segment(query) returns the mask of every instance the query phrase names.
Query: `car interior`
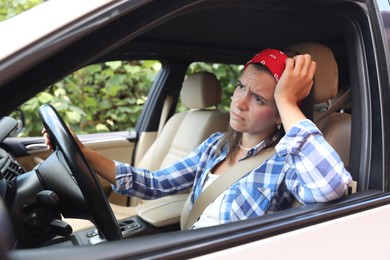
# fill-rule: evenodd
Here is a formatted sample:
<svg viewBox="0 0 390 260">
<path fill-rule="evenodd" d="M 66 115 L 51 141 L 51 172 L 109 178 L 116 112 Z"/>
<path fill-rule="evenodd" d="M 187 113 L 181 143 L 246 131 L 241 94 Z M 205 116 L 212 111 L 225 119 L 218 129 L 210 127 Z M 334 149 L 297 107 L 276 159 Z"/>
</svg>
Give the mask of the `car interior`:
<svg viewBox="0 0 390 260">
<path fill-rule="evenodd" d="M 377 169 L 378 174 L 366 174 L 371 170 L 367 154 L 361 149 L 365 143 L 370 144 L 375 130 L 361 128 L 362 123 L 378 124 L 379 118 L 367 120 L 368 108 L 357 104 L 368 104 L 367 83 L 371 80 L 359 81 L 363 68 L 357 63 L 363 58 L 355 53 L 364 52 L 359 39 L 370 37 L 364 29 L 368 22 L 361 9 L 356 4 L 333 1 L 326 3 L 319 1 L 304 5 L 283 1 L 278 5 L 270 1 L 224 1 L 209 4 L 209 0 L 186 6 L 180 11 L 167 9 L 161 4 L 147 5 L 141 10 L 136 10 L 129 15 L 123 14 L 108 26 L 97 29 L 59 52 L 50 59 L 37 64 L 33 73 L 45 73 L 45 79 L 27 74 L 9 83 L 10 88 L 13 84 L 39 86 L 27 90 L 15 98 L 15 102 L 23 103 L 34 94 L 80 68 L 95 63 L 115 60 L 152 59 L 161 61 L 163 65 L 152 87 L 147 101 L 135 128 L 126 137 L 117 139 L 118 133 L 99 134 L 102 140 L 113 139 L 117 141 L 100 147 L 94 142 L 89 142 L 92 135 L 80 135 L 80 139 L 89 146 L 117 160 L 116 154 L 124 155 L 124 160 L 138 167 L 154 170 L 166 166 L 187 154 L 212 133 L 227 130 L 230 115 L 219 107 L 223 86 L 213 71 L 203 71 L 186 76 L 187 67 L 195 61 L 241 65 L 260 50 L 268 47 L 287 48 L 310 54 L 317 63 L 313 89 L 303 105 L 306 116 L 315 122 L 327 140 L 339 154 L 345 166 L 352 174 L 354 180 L 346 197 L 338 201 L 305 207 L 295 203 L 292 209 L 234 225 L 225 230 L 216 228 L 209 231 L 195 231 L 195 235 L 187 236 L 187 242 L 204 239 L 212 233 L 221 237 L 229 231 L 254 226 L 264 228 L 273 223 L 283 224 L 289 219 L 315 211 L 337 210 L 337 206 L 377 194 L 383 190 L 385 184 Z M 152 234 L 179 231 L 188 198 L 188 192 L 150 201 L 115 194 L 104 180 L 99 179 L 123 237 L 128 238 L 141 237 Z M 100 228 L 95 229 L 91 215 L 79 220 L 63 213 L 64 221 L 72 227 L 73 233 L 67 236 L 53 236 L 45 242 L 31 245 L 42 247 L 63 247 L 99 243 L 103 241 Z M 44 149 L 36 149 L 26 153 L 26 146 L 42 144 L 42 137 L 19 138 L 13 137 L 6 139 L 0 146 L 6 150 L 26 169 L 32 172 L 31 165 L 27 167 L 22 163 L 39 165 L 50 158 L 51 153 Z M 66 61 L 60 70 L 49 66 L 54 61 Z M 175 112 L 179 99 L 186 108 L 185 112 Z M 119 143 L 125 143 L 122 147 L 126 152 L 111 153 Z M 317 215 L 318 219 L 330 217 L 326 213 Z M 11 104 L 4 104 L 10 113 L 13 109 Z M 373 62 L 367 59 L 364 64 L 368 66 Z M 93 41 L 98 43 L 93 46 L 87 44 Z M 70 55 L 74 56 L 73 60 L 66 59 Z M 155 15 L 143 15 L 149 11 Z M 26 247 L 31 246 L 27 238 Z M 20 175 L 15 173 L 10 179 Z M 140 239 L 139 246 L 144 248 Z M 372 104 L 374 111 L 376 104 Z"/>
<path fill-rule="evenodd" d="M 206 109 L 210 107 L 216 108 L 221 98 L 221 84 L 211 72 L 202 72 L 191 75 L 184 81 L 181 96 L 184 106 L 190 110 L 183 112 L 177 113 L 170 118 L 157 136 L 153 143 L 136 166 L 144 169 L 156 170 L 173 163 L 183 157 L 214 132 L 225 132 L 228 124 L 228 113 L 215 109 Z M 312 106 L 309 117 L 316 122 L 326 139 L 336 150 L 347 168 L 349 164 L 349 152 L 351 133 L 351 115 L 347 113 L 334 112 L 324 116 L 329 107 L 323 107 L 338 94 L 338 68 L 332 51 L 324 45 L 317 43 L 303 43 L 288 47 L 289 49 L 296 50 L 300 53 L 309 53 L 317 64 L 317 71 L 314 79 L 315 83 L 311 96 L 307 102 Z M 162 227 L 178 223 L 182 214 L 183 205 L 189 194 L 180 194 L 149 201 L 141 201 L 133 196 L 128 206 L 128 197 L 111 192 L 108 198 L 111 207 L 118 220 L 137 215 L 145 221 L 155 227 Z M 92 223 L 88 221 L 72 220 L 65 220 L 77 231 L 92 227 Z M 163 214 L 167 211 L 171 214 Z M 346 102 L 344 106 L 350 105 Z"/>
</svg>

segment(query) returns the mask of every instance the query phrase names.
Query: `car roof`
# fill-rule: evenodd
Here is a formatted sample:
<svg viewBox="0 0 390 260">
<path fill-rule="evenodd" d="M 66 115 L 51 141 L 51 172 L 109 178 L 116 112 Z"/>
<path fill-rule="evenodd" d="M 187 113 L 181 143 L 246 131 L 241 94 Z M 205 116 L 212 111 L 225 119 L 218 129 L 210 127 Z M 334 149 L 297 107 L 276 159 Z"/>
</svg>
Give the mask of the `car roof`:
<svg viewBox="0 0 390 260">
<path fill-rule="evenodd" d="M 324 43 L 336 41 L 345 34 L 339 16 L 331 15 L 330 9 L 337 12 L 341 11 L 335 3 L 341 1 L 279 1 L 278 6 L 272 1 L 260 1 L 246 0 L 242 1 L 214 0 L 212 1 L 182 1 L 188 4 L 181 4 L 183 10 L 177 10 L 145 27 L 154 28 L 140 35 L 135 41 L 133 40 L 112 51 L 108 57 L 128 56 L 138 51 L 144 50 L 152 55 L 159 57 L 183 57 L 184 52 L 195 59 L 207 59 L 234 62 L 240 62 L 248 57 L 235 58 L 234 52 L 241 57 L 243 53 L 248 55 L 268 47 L 282 48 L 286 46 L 305 41 L 315 41 Z M 92 13 L 96 13 L 107 5 L 115 3 L 119 6 L 120 1 L 105 0 L 93 1 L 76 1 L 51 0 L 0 24 L 0 34 L 5 35 L 11 29 L 14 33 L 14 37 L 5 39 L 0 45 L 0 60 L 5 57 L 56 31 L 61 29 Z M 166 5 L 175 6 L 169 1 L 165 1 Z M 329 10 L 324 9 L 324 2 L 330 2 L 326 5 Z M 154 1 L 137 1 L 144 4 Z M 231 57 L 226 57 L 226 53 L 233 53 Z"/>
<path fill-rule="evenodd" d="M 17 52 L 42 38 L 46 37 L 52 33 L 76 21 L 82 17 L 87 15 L 92 12 L 95 12 L 104 6 L 113 1 L 113 0 L 82 1 L 72 0 L 68 1 L 56 0 L 52 0 L 43 3 L 16 16 L 11 19 L 0 22 L 0 35 L 8 35 L 12 34 L 12 37 L 3 38 L 0 44 L 0 59 L 4 59 L 10 55 Z"/>
<path fill-rule="evenodd" d="M 324 10 L 323 1 L 318 1 L 323 5 L 316 4 L 312 1 L 299 1 L 303 3 L 298 5 L 297 1 L 280 1 L 279 6 L 270 1 L 202 1 L 193 1 L 199 3 L 195 6 L 190 6 L 180 13 L 171 15 L 167 20 L 162 22 L 130 42 L 110 53 L 111 57 L 135 54 L 138 51 L 150 52 L 154 57 L 165 58 L 180 58 L 187 57 L 194 60 L 205 60 L 234 63 L 242 63 L 259 50 L 270 47 L 281 48 L 301 42 L 312 41 L 319 42 L 336 47 L 337 41 L 343 41 L 344 32 L 341 19 L 329 14 L 341 11 L 334 4 L 329 6 L 329 10 Z"/>
<path fill-rule="evenodd" d="M 354 2 L 337 0 L 302 0 L 296 1 L 284 0 L 274 1 L 244 0 L 240 1 L 226 0 L 190 0 L 176 1 L 172 0 L 102 1 L 95 5 L 86 5 L 83 9 L 68 17 L 68 22 L 59 23 L 45 30 L 30 28 L 37 31 L 34 39 L 26 38 L 24 43 L 16 44 L 13 50 L 7 49 L 0 57 L 9 56 L 0 60 L 0 89 L 5 86 L 3 93 L 13 103 L 23 103 L 38 91 L 24 89 L 22 94 L 15 97 L 14 90 L 25 85 L 36 86 L 44 89 L 68 74 L 90 63 L 112 60 L 153 59 L 187 62 L 200 61 L 239 64 L 243 64 L 259 50 L 270 47 L 281 48 L 297 43 L 312 41 L 325 44 L 333 50 L 340 70 L 340 83 L 348 80 L 346 53 L 347 49 L 345 36 L 346 26 L 352 24 L 347 14 L 359 6 Z M 74 1 L 52 0 L 40 5 L 67 5 L 75 7 Z M 12 19 L 0 27 L 0 33 L 11 29 Z M 15 27 L 15 33 L 19 34 L 23 33 L 23 26 L 19 24 L 19 28 Z M 27 74 L 22 73 L 34 67 L 34 72 Z M 45 72 L 45 78 L 34 77 Z M 10 109 L 16 104 L 4 104 Z M 43 7 L 36 12 L 43 12 Z M 14 42 L 7 38 L 6 42 Z M 22 20 L 26 18 L 14 18 Z"/>
</svg>

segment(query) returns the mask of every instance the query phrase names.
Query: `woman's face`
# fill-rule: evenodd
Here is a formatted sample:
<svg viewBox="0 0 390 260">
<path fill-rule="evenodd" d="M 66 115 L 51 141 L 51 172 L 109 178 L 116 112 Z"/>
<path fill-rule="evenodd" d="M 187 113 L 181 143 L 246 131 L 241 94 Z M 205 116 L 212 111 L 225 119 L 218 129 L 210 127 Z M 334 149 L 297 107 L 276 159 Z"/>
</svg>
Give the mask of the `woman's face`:
<svg viewBox="0 0 390 260">
<path fill-rule="evenodd" d="M 276 83 L 274 78 L 268 72 L 259 70 L 253 65 L 249 65 L 242 74 L 234 91 L 230 108 L 230 125 L 236 131 L 252 135 L 256 135 L 263 139 L 271 135 L 276 129 L 276 122 L 280 123 L 280 119 L 274 98 L 274 94 Z"/>
</svg>

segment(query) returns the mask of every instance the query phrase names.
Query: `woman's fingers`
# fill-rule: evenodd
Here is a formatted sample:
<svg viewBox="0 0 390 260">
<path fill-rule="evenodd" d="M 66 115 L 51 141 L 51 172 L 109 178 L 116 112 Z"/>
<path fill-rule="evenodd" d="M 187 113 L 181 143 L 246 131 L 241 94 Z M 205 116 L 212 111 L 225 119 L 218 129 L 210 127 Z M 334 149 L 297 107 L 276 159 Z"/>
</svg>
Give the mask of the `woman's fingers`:
<svg viewBox="0 0 390 260">
<path fill-rule="evenodd" d="M 304 77 L 307 79 L 311 79 L 314 77 L 314 73 L 316 68 L 316 63 L 312 60 L 310 55 L 309 54 L 305 54 L 303 55 L 298 55 L 293 58 L 294 62 L 294 69 L 293 69 L 299 76 Z"/>
<path fill-rule="evenodd" d="M 316 62 L 312 60 L 311 61 L 309 71 L 310 76 L 311 74 L 311 78 L 312 80 L 314 79 L 314 75 L 316 70 Z"/>
<path fill-rule="evenodd" d="M 313 83 L 313 80 L 314 74 L 316 70 L 316 63 L 312 60 L 310 55 L 306 54 L 302 55 L 298 55 L 293 58 L 294 62 L 294 68 L 292 72 L 293 76 L 300 85 L 301 86 L 301 90 L 305 93 L 309 93 L 311 87 Z M 298 85 L 298 89 L 300 89 L 299 87 Z"/>
<path fill-rule="evenodd" d="M 52 150 L 53 148 L 51 143 L 49 134 L 45 131 L 47 130 L 43 131 L 42 131 L 46 146 L 47 146 L 48 150 Z"/>
<path fill-rule="evenodd" d="M 313 84 L 313 79 L 316 68 L 316 63 L 312 60 L 310 55 L 306 54 L 304 55 L 298 55 L 293 58 L 288 58 L 286 61 L 286 67 L 284 72 L 279 82 L 275 91 L 275 95 L 278 95 L 279 97 L 283 97 L 283 100 L 290 100 L 290 102 L 295 103 L 303 99 L 308 95 Z"/>
<path fill-rule="evenodd" d="M 53 148 L 53 146 L 51 142 L 50 136 L 47 132 L 45 128 L 43 128 L 41 132 L 43 135 L 45 142 L 46 145 L 49 150 L 52 150 Z M 83 148 L 83 146 L 81 142 L 78 138 L 73 129 L 68 126 L 67 126 L 70 132 L 75 140 L 77 144 L 80 148 Z"/>
</svg>

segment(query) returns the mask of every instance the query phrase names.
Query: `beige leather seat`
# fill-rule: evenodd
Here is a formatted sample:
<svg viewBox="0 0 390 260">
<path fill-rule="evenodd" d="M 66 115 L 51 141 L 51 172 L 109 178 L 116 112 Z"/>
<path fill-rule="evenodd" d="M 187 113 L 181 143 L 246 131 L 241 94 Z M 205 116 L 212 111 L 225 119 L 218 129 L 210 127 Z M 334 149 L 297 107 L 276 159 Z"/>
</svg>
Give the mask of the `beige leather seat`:
<svg viewBox="0 0 390 260">
<path fill-rule="evenodd" d="M 203 141 L 213 133 L 218 132 L 225 132 L 229 123 L 229 113 L 216 109 L 221 99 L 221 86 L 219 81 L 214 74 L 206 72 L 200 72 L 190 75 L 185 79 L 181 93 L 181 99 L 182 105 L 188 109 L 183 112 L 177 113 L 168 120 L 158 137 L 136 166 L 151 170 L 156 170 L 164 167 L 182 158 L 192 151 L 195 147 Z M 188 194 L 180 194 L 163 198 L 156 200 L 161 207 L 169 205 L 169 210 L 167 213 L 167 220 L 163 225 L 179 222 L 180 213 L 184 202 Z M 119 220 L 131 216 L 136 215 L 136 206 L 129 207 L 122 205 L 123 201 L 127 201 L 128 196 L 123 196 L 112 192 L 109 197 L 110 204 L 114 213 Z M 84 229 L 93 225 L 88 221 L 80 220 L 68 221 L 72 226 L 74 231 Z M 148 201 L 132 198 L 131 205 L 146 204 L 143 208 L 139 209 L 146 216 L 149 209 L 147 206 Z"/>
<path fill-rule="evenodd" d="M 313 120 L 321 131 L 327 141 L 336 151 L 347 169 L 349 168 L 351 133 L 351 115 L 347 113 L 334 112 L 319 121 L 316 120 L 326 112 L 322 108 L 328 104 L 330 100 L 334 99 L 338 93 L 338 66 L 331 49 L 319 43 L 311 42 L 293 45 L 287 48 L 298 51 L 300 53 L 305 53 L 310 54 L 312 58 L 317 64 L 316 72 L 314 77 L 313 96 L 312 101 L 314 106 L 313 115 Z M 301 204 L 296 200 L 291 207 L 296 207 Z"/>
<path fill-rule="evenodd" d="M 213 133 L 218 132 L 226 132 L 229 121 L 229 114 L 216 108 L 221 100 L 221 86 L 215 75 L 207 72 L 201 72 L 189 75 L 184 82 L 181 94 L 181 104 L 188 109 L 184 112 L 178 113 L 169 119 L 158 138 L 143 157 L 137 167 L 145 168 L 151 170 L 156 170 L 166 166 L 184 157 Z"/>
<path fill-rule="evenodd" d="M 316 120 L 325 112 L 317 110 L 325 105 L 330 100 L 334 99 L 338 93 L 338 66 L 331 49 L 319 43 L 311 42 L 293 45 L 288 47 L 301 53 L 306 53 L 311 55 L 313 60 L 317 62 L 317 67 L 314 79 L 313 94 L 313 104 L 318 108 L 313 110 L 313 120 L 322 132 L 325 138 L 329 143 L 338 153 L 346 168 L 348 169 L 349 165 L 351 130 L 351 114 L 345 113 L 335 112 L 324 118 L 319 121 Z"/>
</svg>

